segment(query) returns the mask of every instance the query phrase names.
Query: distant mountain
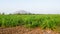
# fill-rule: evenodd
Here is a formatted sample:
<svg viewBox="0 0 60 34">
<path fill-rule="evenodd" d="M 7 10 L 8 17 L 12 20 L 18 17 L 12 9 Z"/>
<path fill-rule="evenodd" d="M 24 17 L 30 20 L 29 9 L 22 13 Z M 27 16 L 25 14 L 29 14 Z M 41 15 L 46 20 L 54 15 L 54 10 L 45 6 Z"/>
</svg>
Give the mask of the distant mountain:
<svg viewBox="0 0 60 34">
<path fill-rule="evenodd" d="M 22 10 L 14 12 L 14 14 L 32 14 L 30 12 Z"/>
</svg>

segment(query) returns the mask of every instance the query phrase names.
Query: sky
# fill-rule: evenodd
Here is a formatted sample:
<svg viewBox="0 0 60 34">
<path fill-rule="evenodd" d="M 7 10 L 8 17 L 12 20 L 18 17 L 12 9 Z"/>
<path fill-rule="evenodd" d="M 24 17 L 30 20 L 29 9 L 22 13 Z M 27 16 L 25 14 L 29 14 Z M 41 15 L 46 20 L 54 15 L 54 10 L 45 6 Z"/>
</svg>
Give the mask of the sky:
<svg viewBox="0 0 60 34">
<path fill-rule="evenodd" d="M 60 0 L 0 0 L 0 12 L 3 13 L 3 12 L 6 13 L 12 13 L 16 11 L 23 10 L 33 13 L 42 14 L 40 13 L 47 14 L 60 14 Z"/>
</svg>

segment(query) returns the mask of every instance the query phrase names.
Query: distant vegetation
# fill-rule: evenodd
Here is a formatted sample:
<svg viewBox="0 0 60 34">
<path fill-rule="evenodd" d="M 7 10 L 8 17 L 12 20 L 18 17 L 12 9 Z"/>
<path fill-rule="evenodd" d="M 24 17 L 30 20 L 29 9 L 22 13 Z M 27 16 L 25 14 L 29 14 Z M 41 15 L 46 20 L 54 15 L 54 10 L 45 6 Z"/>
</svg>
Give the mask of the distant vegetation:
<svg viewBox="0 0 60 34">
<path fill-rule="evenodd" d="M 27 15 L 29 14 L 21 15 L 16 14 L 14 15 L 0 15 L 0 27 L 10 27 L 21 26 L 33 28 L 36 27 L 40 27 L 44 29 L 48 28 L 53 29 L 57 28 L 55 27 L 60 27 L 60 15 L 56 14 L 54 15 L 50 14 L 52 15 L 48 14 L 50 15 L 42 15 L 44 14 L 36 15 Z"/>
</svg>

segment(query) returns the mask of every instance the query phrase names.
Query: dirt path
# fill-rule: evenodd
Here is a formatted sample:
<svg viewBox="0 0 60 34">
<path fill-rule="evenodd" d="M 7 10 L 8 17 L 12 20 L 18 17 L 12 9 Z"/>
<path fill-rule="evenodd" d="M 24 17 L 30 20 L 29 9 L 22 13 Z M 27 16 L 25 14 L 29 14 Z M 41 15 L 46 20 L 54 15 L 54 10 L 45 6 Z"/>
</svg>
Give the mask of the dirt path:
<svg viewBox="0 0 60 34">
<path fill-rule="evenodd" d="M 43 30 L 39 28 L 38 27 L 33 29 L 28 29 L 23 27 L 17 26 L 19 27 L 7 28 L 0 28 L 0 34 L 60 34 L 60 33 L 55 32 L 55 31 L 50 30 L 46 29 L 48 30 Z"/>
</svg>

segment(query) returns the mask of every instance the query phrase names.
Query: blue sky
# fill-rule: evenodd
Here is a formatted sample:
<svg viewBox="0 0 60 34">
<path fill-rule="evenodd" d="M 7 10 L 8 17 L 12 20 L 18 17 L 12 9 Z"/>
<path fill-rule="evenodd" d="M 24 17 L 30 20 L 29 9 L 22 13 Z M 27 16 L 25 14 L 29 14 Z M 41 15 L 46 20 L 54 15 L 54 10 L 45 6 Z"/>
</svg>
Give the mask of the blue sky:
<svg viewBox="0 0 60 34">
<path fill-rule="evenodd" d="M 0 0 L 0 12 L 11 13 L 12 13 L 16 11 L 23 10 L 28 11 L 34 13 L 60 13 L 60 0 Z"/>
</svg>

